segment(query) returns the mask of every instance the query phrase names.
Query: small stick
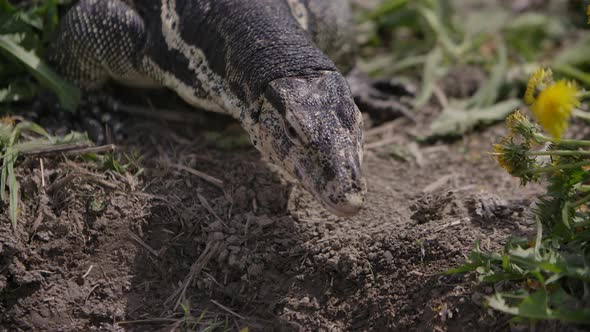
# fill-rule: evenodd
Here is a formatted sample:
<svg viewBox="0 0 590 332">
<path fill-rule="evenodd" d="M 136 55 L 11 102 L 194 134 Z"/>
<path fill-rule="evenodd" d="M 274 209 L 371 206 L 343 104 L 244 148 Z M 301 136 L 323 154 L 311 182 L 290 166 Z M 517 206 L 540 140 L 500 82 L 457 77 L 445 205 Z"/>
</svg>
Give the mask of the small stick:
<svg viewBox="0 0 590 332">
<path fill-rule="evenodd" d="M 422 189 L 422 193 L 429 194 L 434 192 L 451 180 L 453 180 L 456 176 L 457 175 L 453 173 L 442 176 L 435 181 L 431 183 L 424 188 Z"/>
<path fill-rule="evenodd" d="M 213 209 L 209 203 L 206 199 L 206 198 L 201 195 L 202 194 L 197 193 L 197 197 L 202 205 L 204 206 L 206 210 L 216 218 L 224 227 L 228 228 L 228 227 L 225 223 Z"/>
<path fill-rule="evenodd" d="M 442 89 L 436 84 L 435 84 L 433 89 L 433 93 L 437 99 L 440 105 L 443 109 L 446 109 L 448 107 L 449 103 L 448 99 L 446 95 Z"/>
<path fill-rule="evenodd" d="M 190 271 L 178 289 L 165 301 L 165 305 L 168 305 L 172 300 L 176 299 L 173 309 L 176 310 L 185 296 L 186 291 L 188 287 L 193 280 L 195 276 L 199 274 L 206 265 L 221 246 L 220 242 L 213 243 L 208 242 L 205 249 L 191 267 Z"/>
<path fill-rule="evenodd" d="M 90 147 L 73 150 L 65 152 L 64 154 L 69 155 L 80 155 L 92 153 L 96 153 L 111 152 L 116 150 L 116 145 L 112 144 L 111 144 L 106 145 L 93 147 Z"/>
<path fill-rule="evenodd" d="M 70 161 L 68 161 L 65 163 L 75 171 L 79 175 L 84 178 L 84 179 L 99 185 L 107 189 L 115 190 L 119 188 L 117 185 L 104 179 L 98 174 L 93 173 L 89 171 Z"/>
<path fill-rule="evenodd" d="M 41 176 L 42 188 L 45 188 L 46 184 L 45 182 L 44 167 L 43 158 L 39 158 L 40 164 Z"/>
<path fill-rule="evenodd" d="M 110 151 L 114 151 L 117 147 L 113 144 L 92 147 L 89 143 L 83 142 L 85 143 L 79 143 L 65 144 L 54 146 L 41 148 L 28 151 L 25 151 L 21 154 L 28 156 L 40 156 L 53 155 L 62 153 L 66 155 L 81 155 L 91 153 L 100 153 Z"/>
<path fill-rule="evenodd" d="M 189 167 L 179 164 L 173 164 L 172 166 L 179 170 L 185 171 L 200 178 L 205 181 L 216 186 L 221 189 L 223 189 L 224 185 L 223 181 L 219 179 L 205 173 Z"/>
<path fill-rule="evenodd" d="M 130 237 L 137 242 L 155 257 L 158 258 L 158 254 L 156 251 L 143 241 L 136 235 L 133 232 L 129 231 L 128 232 L 129 237 Z"/>
<path fill-rule="evenodd" d="M 117 185 L 111 182 L 101 179 L 89 174 L 82 174 L 88 181 L 93 182 L 107 189 L 115 190 L 119 188 Z"/>
<path fill-rule="evenodd" d="M 399 141 L 400 138 L 395 136 L 393 137 L 387 138 L 385 139 L 370 143 L 365 144 L 364 148 L 367 150 L 369 150 L 377 148 L 391 144 L 396 142 Z"/>
<path fill-rule="evenodd" d="M 74 173 L 71 173 L 57 181 L 54 182 L 47 187 L 46 192 L 50 194 L 66 185 L 68 183 L 72 181 L 76 176 Z"/>
<path fill-rule="evenodd" d="M 464 219 L 466 219 L 466 221 L 469 221 L 469 218 L 465 218 L 463 219 L 455 220 L 455 221 L 448 223 L 445 224 L 434 229 L 433 232 L 439 232 L 447 228 L 461 224 Z"/>
<path fill-rule="evenodd" d="M 35 149 L 27 151 L 22 151 L 22 155 L 28 156 L 32 156 L 49 155 L 62 153 L 74 150 L 86 148 L 90 147 L 90 142 L 79 142 L 77 143 L 63 144 Z"/>
<path fill-rule="evenodd" d="M 99 285 L 98 282 L 97 284 L 93 286 L 87 295 L 85 299 L 84 303 L 85 305 L 87 301 L 92 293 Z"/>
<path fill-rule="evenodd" d="M 424 158 L 417 143 L 413 142 L 411 142 L 407 146 L 410 153 L 414 156 L 416 163 L 420 168 L 424 166 Z"/>
<path fill-rule="evenodd" d="M 210 300 L 211 302 L 219 307 L 224 310 L 242 320 L 245 320 L 245 318 L 227 307 L 214 300 Z"/>
<path fill-rule="evenodd" d="M 407 119 L 403 118 L 399 118 L 392 121 L 387 122 L 379 126 L 375 127 L 369 129 L 364 132 L 365 137 L 369 137 L 383 134 L 391 131 L 402 125 L 402 123 Z"/>
<path fill-rule="evenodd" d="M 82 277 L 82 279 L 85 279 L 90 273 L 94 267 L 93 265 L 90 265 L 89 269 L 86 272 Z"/>
</svg>

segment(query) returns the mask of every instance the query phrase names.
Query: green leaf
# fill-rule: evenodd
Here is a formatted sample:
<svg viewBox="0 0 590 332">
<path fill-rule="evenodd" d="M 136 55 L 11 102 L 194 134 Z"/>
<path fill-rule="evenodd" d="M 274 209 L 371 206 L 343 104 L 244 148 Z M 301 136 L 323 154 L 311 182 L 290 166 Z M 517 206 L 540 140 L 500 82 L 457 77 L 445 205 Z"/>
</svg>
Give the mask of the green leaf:
<svg viewBox="0 0 590 332">
<path fill-rule="evenodd" d="M 72 111 L 76 109 L 80 100 L 80 91 L 74 86 L 60 78 L 56 73 L 46 65 L 32 52 L 26 50 L 7 37 L 0 34 L 0 49 L 6 51 L 16 59 L 24 64 L 30 71 L 42 84 L 56 93 L 63 107 L 68 110 Z"/>
<path fill-rule="evenodd" d="M 19 102 L 19 101 L 30 100 L 34 97 L 37 92 L 34 85 L 29 84 L 23 80 L 17 80 L 12 82 L 5 88 L 0 90 L 0 103 Z"/>
<path fill-rule="evenodd" d="M 582 324 L 590 324 L 590 308 L 586 307 L 579 307 L 578 300 L 569 295 L 561 287 L 556 290 L 549 292 L 542 288 L 529 295 L 522 297 L 504 293 L 498 293 L 488 298 L 488 305 L 493 308 L 500 311 L 521 317 L 538 320 L 552 320 L 557 319 Z M 509 302 L 514 302 L 514 299 L 522 301 L 513 304 Z"/>
<path fill-rule="evenodd" d="M 547 43 L 553 41 L 557 42 L 567 31 L 561 21 L 549 15 L 538 13 L 529 12 L 518 15 L 509 20 L 503 30 L 506 40 L 512 51 L 522 57 L 529 61 L 533 61 L 543 54 L 543 47 L 546 47 Z"/>
<path fill-rule="evenodd" d="M 491 106 L 497 100 L 500 89 L 504 81 L 508 68 L 508 52 L 505 43 L 501 40 L 497 41 L 498 51 L 498 61 L 492 70 L 491 76 L 487 83 L 477 91 L 477 92 L 467 103 L 467 108 L 473 108 L 471 107 L 479 108 Z"/>
<path fill-rule="evenodd" d="M 376 9 L 366 15 L 363 19 L 366 20 L 375 20 L 392 13 L 404 6 L 410 1 L 407 0 L 388 0 L 382 2 Z"/>
<path fill-rule="evenodd" d="M 568 64 L 556 64 L 552 66 L 555 72 L 567 77 L 574 79 L 584 84 L 585 86 L 590 87 L 590 74 L 579 69 L 578 68 Z"/>
<path fill-rule="evenodd" d="M 0 0 L 0 13 L 12 13 L 16 11 L 16 8 L 6 0 Z"/>
<path fill-rule="evenodd" d="M 6 197 L 6 185 L 7 187 L 6 181 L 8 177 L 8 165 L 10 161 L 11 158 L 10 153 L 10 148 L 6 148 L 6 150 L 2 157 L 3 159 L 3 163 L 1 171 L 0 180 L 0 197 L 3 202 L 5 201 Z"/>
<path fill-rule="evenodd" d="M 468 38 L 474 38 L 479 35 L 490 34 L 496 33 L 502 29 L 510 18 L 508 12 L 500 8 L 487 8 L 484 10 L 474 11 L 465 17 L 463 25 L 466 34 Z"/>
<path fill-rule="evenodd" d="M 18 207 L 19 199 L 19 185 L 15 175 L 14 164 L 16 157 L 15 153 L 11 153 L 6 156 L 7 159 L 11 159 L 7 164 L 9 195 L 9 213 L 11 221 L 13 228 L 16 228 L 18 217 L 19 211 Z"/>
<path fill-rule="evenodd" d="M 521 105 L 521 101 L 517 99 L 510 99 L 488 107 L 479 109 L 475 109 L 467 111 L 463 109 L 455 108 L 451 106 L 445 109 L 431 124 L 431 131 L 429 137 L 459 136 L 478 125 L 489 124 L 503 119 Z"/>
<path fill-rule="evenodd" d="M 424 68 L 422 78 L 422 84 L 421 89 L 419 94 L 414 101 L 415 107 L 420 107 L 426 104 L 432 95 L 436 81 L 440 76 L 441 66 L 442 68 L 443 52 L 440 47 L 436 47 L 428 54 Z"/>
<path fill-rule="evenodd" d="M 40 135 L 43 136 L 48 139 L 52 139 L 53 137 L 43 128 L 37 124 L 32 122 L 26 121 L 22 121 L 24 122 L 21 122 L 16 125 L 15 130 L 19 133 L 23 131 L 29 131 Z"/>
<path fill-rule="evenodd" d="M 573 44 L 563 48 L 561 52 L 556 55 L 553 60 L 553 66 L 561 66 L 566 65 L 581 68 L 579 67 L 590 66 L 590 57 L 587 55 L 590 54 L 590 36 L 586 35 Z"/>
</svg>

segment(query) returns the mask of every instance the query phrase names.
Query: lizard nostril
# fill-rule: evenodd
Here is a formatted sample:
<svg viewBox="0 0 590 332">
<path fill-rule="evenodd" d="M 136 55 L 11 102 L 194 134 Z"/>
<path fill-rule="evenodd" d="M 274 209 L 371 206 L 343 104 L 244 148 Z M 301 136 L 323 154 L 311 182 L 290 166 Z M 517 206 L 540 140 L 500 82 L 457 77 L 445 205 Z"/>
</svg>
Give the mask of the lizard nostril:
<svg viewBox="0 0 590 332">
<path fill-rule="evenodd" d="M 296 139 L 297 135 L 297 133 L 294 127 L 292 127 L 289 123 L 287 126 L 287 133 L 290 138 Z"/>
</svg>

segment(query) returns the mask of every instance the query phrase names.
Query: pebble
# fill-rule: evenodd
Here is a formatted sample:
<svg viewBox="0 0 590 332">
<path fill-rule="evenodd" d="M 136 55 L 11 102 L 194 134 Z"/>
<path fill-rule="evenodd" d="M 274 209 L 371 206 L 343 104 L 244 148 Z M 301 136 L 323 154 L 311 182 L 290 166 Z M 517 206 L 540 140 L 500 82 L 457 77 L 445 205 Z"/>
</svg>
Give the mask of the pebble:
<svg viewBox="0 0 590 332">
<path fill-rule="evenodd" d="M 389 251 L 385 251 L 383 255 L 387 263 L 390 264 L 393 262 L 393 254 Z"/>
</svg>

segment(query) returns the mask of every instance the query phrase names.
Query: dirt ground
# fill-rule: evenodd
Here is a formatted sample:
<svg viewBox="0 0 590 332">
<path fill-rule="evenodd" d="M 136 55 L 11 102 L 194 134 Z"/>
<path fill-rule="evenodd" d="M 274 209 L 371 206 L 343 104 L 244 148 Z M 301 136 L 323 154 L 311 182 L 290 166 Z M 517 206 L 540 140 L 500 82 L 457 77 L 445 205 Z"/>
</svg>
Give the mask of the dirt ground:
<svg viewBox="0 0 590 332">
<path fill-rule="evenodd" d="M 91 330 L 139 331 L 200 330 L 215 328 L 221 330 L 334 331 L 408 331 L 509 330 L 509 318 L 482 306 L 483 297 L 494 292 L 491 285 L 476 285 L 474 276 L 445 275 L 440 273 L 462 263 L 478 239 L 486 249 L 500 249 L 507 236 L 531 233 L 530 218 L 526 215 L 540 187 L 523 187 L 496 165 L 488 153 L 492 144 L 505 130 L 499 125 L 469 134 L 460 140 L 425 144 L 415 144 L 415 137 L 424 132 L 438 109 L 434 104 L 413 120 L 403 118 L 366 128 L 365 174 L 369 189 L 366 209 L 350 220 L 334 217 L 324 210 L 302 189 L 289 183 L 260 160 L 256 150 L 239 142 L 244 138 L 233 121 L 208 114 L 201 118 L 182 117 L 183 122 L 116 114 L 117 121 L 108 132 L 121 152 L 140 154 L 141 176 L 93 170 L 95 163 L 61 157 L 43 158 L 43 171 L 39 158 L 26 158 L 18 168 L 22 194 L 20 221 L 14 233 L 4 211 L 0 223 L 0 330 L 86 331 Z M 88 129 L 88 123 L 100 122 L 85 114 L 78 121 L 51 113 L 33 119 L 48 127 Z M 95 111 L 106 123 L 110 115 Z"/>
</svg>

